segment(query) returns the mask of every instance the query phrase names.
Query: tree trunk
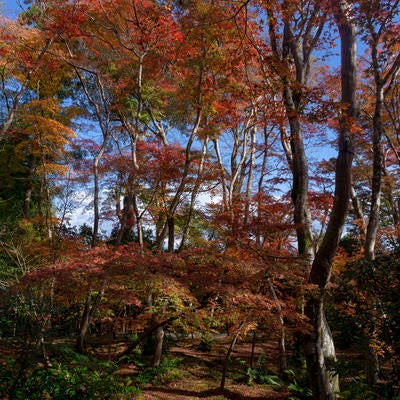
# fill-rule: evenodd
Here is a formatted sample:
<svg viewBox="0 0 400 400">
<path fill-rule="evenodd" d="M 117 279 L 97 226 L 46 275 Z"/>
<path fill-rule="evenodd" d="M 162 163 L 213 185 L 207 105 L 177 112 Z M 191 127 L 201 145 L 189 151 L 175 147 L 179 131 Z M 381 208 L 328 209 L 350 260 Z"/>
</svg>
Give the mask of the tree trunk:
<svg viewBox="0 0 400 400">
<path fill-rule="evenodd" d="M 245 202 L 244 222 L 243 223 L 244 227 L 246 227 L 250 220 L 250 210 L 251 198 L 253 182 L 254 171 L 255 167 L 256 145 L 257 145 L 256 141 L 257 135 L 256 137 L 257 132 L 255 126 L 251 130 L 251 139 L 250 152 L 249 167 L 246 187 Z"/>
<path fill-rule="evenodd" d="M 127 184 L 128 188 L 128 192 L 124 199 L 123 205 L 122 216 L 120 219 L 120 227 L 117 238 L 115 244 L 117 247 L 120 246 L 124 238 L 128 234 L 131 232 L 132 226 L 131 224 L 128 224 L 128 220 L 133 218 L 133 214 L 136 214 L 134 209 L 135 197 L 133 185 L 133 178 L 131 174 L 128 179 L 128 183 Z"/>
<path fill-rule="evenodd" d="M 375 110 L 373 120 L 372 144 L 373 156 L 373 170 L 371 192 L 371 203 L 365 241 L 364 249 L 365 257 L 372 261 L 375 257 L 376 240 L 379 223 L 379 217 L 381 197 L 381 192 L 383 169 L 383 158 L 384 160 L 382 140 L 384 129 L 382 120 L 383 98 L 383 88 L 377 85 L 376 90 L 377 91 L 376 96 Z"/>
<path fill-rule="evenodd" d="M 234 349 L 234 347 L 236 343 L 242 329 L 244 325 L 243 321 L 239 326 L 231 342 L 226 355 L 225 360 L 224 358 L 223 368 L 220 385 L 220 389 L 222 392 L 225 388 L 226 375 L 228 367 L 230 356 Z"/>
<path fill-rule="evenodd" d="M 139 211 L 139 209 L 137 203 L 137 198 L 135 194 L 133 197 L 133 207 L 135 215 L 137 230 L 137 234 L 139 246 L 142 251 L 143 251 L 144 247 L 143 225 L 142 222 L 142 215 Z"/>
<path fill-rule="evenodd" d="M 219 147 L 219 143 L 218 139 L 213 139 L 213 141 L 215 152 L 217 159 L 217 164 L 219 169 L 220 175 L 221 186 L 222 196 L 223 211 L 225 212 L 228 208 L 228 198 L 227 200 L 228 194 L 227 196 L 228 191 L 227 184 L 226 185 L 225 169 L 223 165 L 221 154 Z"/>
<path fill-rule="evenodd" d="M 257 331 L 255 329 L 252 333 L 251 351 L 250 362 L 249 364 L 250 368 L 254 368 L 255 355 L 255 351 L 257 335 Z"/>
<path fill-rule="evenodd" d="M 384 129 L 382 120 L 383 98 L 383 88 L 376 82 L 375 110 L 373 120 L 372 144 L 373 154 L 373 169 L 371 191 L 371 203 L 364 247 L 364 255 L 367 260 L 375 260 L 376 241 L 379 224 L 379 219 L 381 198 L 382 186 L 383 164 L 384 157 L 382 140 Z M 380 368 L 378 356 L 375 348 L 369 336 L 367 348 L 365 350 L 367 362 L 366 371 L 367 381 L 369 385 L 376 385 L 379 376 Z M 375 317 L 370 320 L 372 333 L 375 329 Z M 376 311 L 376 300 L 372 306 Z"/>
<path fill-rule="evenodd" d="M 93 203 L 94 213 L 93 234 L 91 243 L 91 247 L 95 247 L 98 243 L 99 222 L 100 218 L 99 201 L 100 188 L 99 181 L 99 163 L 102 157 L 105 150 L 106 140 L 103 140 L 102 145 L 98 153 L 94 158 L 93 163 L 94 187 Z"/>
<path fill-rule="evenodd" d="M 168 229 L 168 252 L 172 253 L 174 251 L 175 243 L 175 219 L 173 215 L 172 215 L 167 218 Z"/>
<path fill-rule="evenodd" d="M 287 367 L 286 346 L 286 330 L 284 317 L 282 312 L 282 308 L 277 295 L 274 287 L 270 279 L 267 276 L 267 280 L 270 291 L 273 298 L 276 303 L 276 306 L 278 310 L 279 316 L 280 327 L 279 348 L 279 366 L 281 375 L 283 375 L 284 371 L 288 369 Z"/>
<path fill-rule="evenodd" d="M 90 307 L 89 298 L 88 298 L 84 308 L 80 324 L 79 331 L 76 343 L 76 349 L 78 353 L 84 354 L 86 351 L 86 337 L 90 324 L 90 316 L 89 318 L 90 311 Z"/>
<path fill-rule="evenodd" d="M 168 239 L 169 241 L 168 246 L 170 246 L 170 241 L 172 240 L 171 235 L 171 218 L 173 218 L 176 211 L 181 200 L 183 194 L 187 186 L 187 182 L 190 170 L 192 164 L 192 160 L 191 149 L 196 135 L 200 125 L 201 117 L 201 113 L 199 110 L 196 123 L 192 130 L 190 137 L 186 146 L 185 155 L 185 163 L 181 181 L 168 208 L 167 217 L 165 221 L 161 231 L 158 236 L 156 246 L 160 252 L 163 248 L 165 239 L 166 239 L 168 233 Z"/>
<path fill-rule="evenodd" d="M 83 355 L 86 351 L 86 338 L 88 330 L 95 314 L 102 298 L 104 293 L 104 287 L 97 293 L 97 295 L 92 305 L 92 289 L 89 290 L 87 298 L 85 304 L 83 313 L 81 319 L 78 335 L 76 342 L 76 350 Z"/>
<path fill-rule="evenodd" d="M 339 378 L 330 368 L 334 367 L 336 360 L 335 350 L 330 329 L 329 328 L 323 310 L 323 300 L 318 298 L 308 301 L 305 309 L 306 315 L 310 318 L 310 322 L 312 326 L 310 334 L 304 335 L 303 340 L 304 352 L 307 364 L 307 369 L 310 380 L 314 400 L 336 400 L 336 394 L 339 390 Z"/>
<path fill-rule="evenodd" d="M 187 217 L 187 221 L 183 229 L 181 243 L 179 247 L 179 251 L 183 250 L 189 233 L 190 226 L 192 219 L 194 211 L 195 206 L 195 202 L 200 188 L 201 182 L 204 166 L 204 162 L 207 151 L 207 147 L 209 139 L 207 137 L 204 141 L 202 148 L 201 157 L 199 163 L 196 180 L 191 195 L 189 209 Z"/>
<path fill-rule="evenodd" d="M 33 177 L 35 170 L 36 166 L 35 165 L 35 161 L 34 157 L 30 154 L 29 161 L 29 176 L 28 174 L 25 190 L 24 200 L 23 211 L 23 217 L 27 219 L 30 217 L 31 203 L 32 194 L 33 190 Z"/>
<path fill-rule="evenodd" d="M 305 309 L 306 314 L 310 321 L 311 327 L 310 333 L 305 335 L 303 339 L 308 371 L 314 399 L 323 400 L 336 400 L 335 383 L 329 371 L 329 364 L 335 361 L 334 348 L 330 333 L 323 310 L 325 290 L 330 278 L 333 259 L 336 253 L 338 245 L 347 214 L 351 191 L 353 150 L 351 129 L 357 114 L 356 97 L 356 39 L 355 24 L 351 17 L 350 6 L 343 0 L 334 13 L 336 23 L 339 29 L 341 41 L 341 84 L 343 109 L 340 119 L 340 125 L 338 143 L 339 150 L 336 165 L 334 201 L 329 221 L 324 239 L 315 257 L 310 274 L 309 283 L 316 286 L 307 303 Z"/>
<path fill-rule="evenodd" d="M 155 347 L 153 361 L 152 367 L 155 368 L 159 366 L 161 361 L 162 352 L 164 336 L 164 330 L 162 325 L 161 325 L 159 326 L 158 326 L 155 332 Z"/>
</svg>

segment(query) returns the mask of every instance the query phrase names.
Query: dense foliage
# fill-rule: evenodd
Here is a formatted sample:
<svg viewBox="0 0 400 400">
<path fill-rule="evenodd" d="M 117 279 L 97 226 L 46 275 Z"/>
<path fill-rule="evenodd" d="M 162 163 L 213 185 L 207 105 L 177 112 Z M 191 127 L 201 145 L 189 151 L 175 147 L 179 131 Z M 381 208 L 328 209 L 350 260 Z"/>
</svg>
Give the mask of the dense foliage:
<svg viewBox="0 0 400 400">
<path fill-rule="evenodd" d="M 237 340 L 274 339 L 280 354 L 273 372 L 251 364 L 246 371 L 249 383 L 284 385 L 300 398 L 336 400 L 340 378 L 343 398 L 396 398 L 399 394 L 399 283 L 400 196 L 399 192 L 400 152 L 399 131 L 400 1 L 255 0 L 177 1 L 133 0 L 28 0 L 15 20 L 0 18 L 0 334 L 14 345 L 15 354 L 1 356 L 2 392 L 16 398 L 89 398 L 128 398 L 138 391 L 136 386 L 163 371 L 164 338 L 197 337 L 203 350 L 210 349 L 214 338 L 225 332 L 233 338 L 222 363 L 221 391 Z M 144 369 L 135 384 L 115 377 L 116 364 L 98 364 L 90 359 L 96 351 L 96 338 L 113 344 L 117 337 L 124 339 L 125 347 L 111 357 L 117 364 L 136 354 L 151 354 L 150 369 Z M 65 349 L 74 348 L 67 358 L 53 344 L 66 339 Z M 357 353 L 365 363 L 357 363 L 342 354 L 348 350 Z"/>
</svg>

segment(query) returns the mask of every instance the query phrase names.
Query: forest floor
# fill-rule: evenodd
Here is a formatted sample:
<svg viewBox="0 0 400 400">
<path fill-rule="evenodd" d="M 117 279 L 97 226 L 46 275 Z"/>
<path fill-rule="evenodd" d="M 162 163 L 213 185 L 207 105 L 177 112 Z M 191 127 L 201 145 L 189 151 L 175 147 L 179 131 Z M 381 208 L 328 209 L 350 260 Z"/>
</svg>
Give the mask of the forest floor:
<svg viewBox="0 0 400 400">
<path fill-rule="evenodd" d="M 249 377 L 247 373 L 250 363 L 252 344 L 247 342 L 238 341 L 231 356 L 226 376 L 225 390 L 219 390 L 225 356 L 232 337 L 219 335 L 212 340 L 209 351 L 203 351 L 199 349 L 199 339 L 166 340 L 166 344 L 162 363 L 156 375 L 154 369 L 148 367 L 152 359 L 136 353 L 120 363 L 116 372 L 122 379 L 129 381 L 140 388 L 140 393 L 131 399 L 140 400 L 255 400 L 287 399 L 294 393 L 289 393 L 287 388 L 290 383 L 281 381 L 275 375 L 278 368 L 278 343 L 274 340 L 257 343 L 254 350 L 254 370 L 260 368 L 272 379 L 277 379 L 280 384 L 262 384 L 254 382 L 249 383 Z M 111 341 L 104 337 L 91 337 L 89 341 L 89 353 L 99 361 L 116 360 L 126 347 L 126 340 L 117 340 Z M 0 358 L 17 356 L 23 352 L 19 342 L 11 339 L 0 339 Z M 59 338 L 49 341 L 50 352 L 56 348 L 73 348 L 74 343 L 71 339 Z"/>
<path fill-rule="evenodd" d="M 213 342 L 210 351 L 202 351 L 198 349 L 199 340 L 182 340 L 168 348 L 166 357 L 171 360 L 179 360 L 178 365 L 171 371 L 166 371 L 165 377 L 159 382 L 145 384 L 138 400 L 195 400 L 199 399 L 214 400 L 250 400 L 287 399 L 289 395 L 288 391 L 283 387 L 278 388 L 267 385 L 253 383 L 249 384 L 246 372 L 250 364 L 251 350 L 251 343 L 238 342 L 231 356 L 231 361 L 227 372 L 225 388 L 222 392 L 219 388 L 224 360 L 231 338 L 221 336 Z M 276 370 L 278 363 L 277 343 L 272 342 L 267 344 L 257 344 L 254 353 L 255 364 L 261 358 L 269 370 Z M 121 365 L 118 373 L 124 375 L 137 375 L 134 365 Z"/>
</svg>

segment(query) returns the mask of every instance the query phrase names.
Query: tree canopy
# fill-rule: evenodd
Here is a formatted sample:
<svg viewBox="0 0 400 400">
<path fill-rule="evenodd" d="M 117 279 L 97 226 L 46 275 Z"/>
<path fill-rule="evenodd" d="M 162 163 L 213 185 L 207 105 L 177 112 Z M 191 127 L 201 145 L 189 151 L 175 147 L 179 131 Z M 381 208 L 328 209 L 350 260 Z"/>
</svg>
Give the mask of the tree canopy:
<svg viewBox="0 0 400 400">
<path fill-rule="evenodd" d="M 289 369 L 284 341 L 299 338 L 307 367 L 313 399 L 335 399 L 339 390 L 339 360 L 335 353 L 336 327 L 350 319 L 362 337 L 359 350 L 368 362 L 365 380 L 374 389 L 385 379 L 398 386 L 391 374 L 399 369 L 394 292 L 398 289 L 397 266 L 392 263 L 400 243 L 400 197 L 398 175 L 400 171 L 399 112 L 399 1 L 254 0 L 174 1 L 136 0 L 27 0 L 17 19 L 0 18 L 0 290 L 11 294 L 2 306 L 19 335 L 28 328 L 40 342 L 54 328 L 72 331 L 78 352 L 86 352 L 90 326 L 115 332 L 129 329 L 139 336 L 126 348 L 127 355 L 151 336 L 156 338 L 154 366 L 159 366 L 164 328 L 179 334 L 221 332 L 271 332 L 279 338 L 281 372 Z"/>
</svg>

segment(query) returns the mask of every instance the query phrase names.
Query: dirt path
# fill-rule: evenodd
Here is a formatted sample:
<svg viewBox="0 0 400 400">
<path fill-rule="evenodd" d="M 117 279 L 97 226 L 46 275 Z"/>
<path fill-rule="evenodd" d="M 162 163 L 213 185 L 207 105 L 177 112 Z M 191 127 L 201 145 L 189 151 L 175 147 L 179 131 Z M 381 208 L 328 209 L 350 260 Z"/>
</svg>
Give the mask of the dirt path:
<svg viewBox="0 0 400 400">
<path fill-rule="evenodd" d="M 222 339 L 215 344 L 211 352 L 203 352 L 197 349 L 192 342 L 188 341 L 169 349 L 169 355 L 183 359 L 183 363 L 181 367 L 182 373 L 180 378 L 170 383 L 162 385 L 145 387 L 139 399 L 144 400 L 196 400 L 200 399 L 213 400 L 258 400 L 287 399 L 289 393 L 276 391 L 265 385 L 256 385 L 250 386 L 245 383 L 239 383 L 230 377 L 236 374 L 234 370 L 228 371 L 226 385 L 226 389 L 222 392 L 218 389 L 221 373 L 223 360 L 227 345 L 226 340 Z M 243 364 L 240 368 L 245 370 L 249 362 L 251 351 L 251 345 L 246 343 L 239 343 L 232 356 Z M 272 367 L 277 357 L 274 343 L 266 345 L 257 345 L 255 353 L 255 361 L 263 353 Z"/>
</svg>

